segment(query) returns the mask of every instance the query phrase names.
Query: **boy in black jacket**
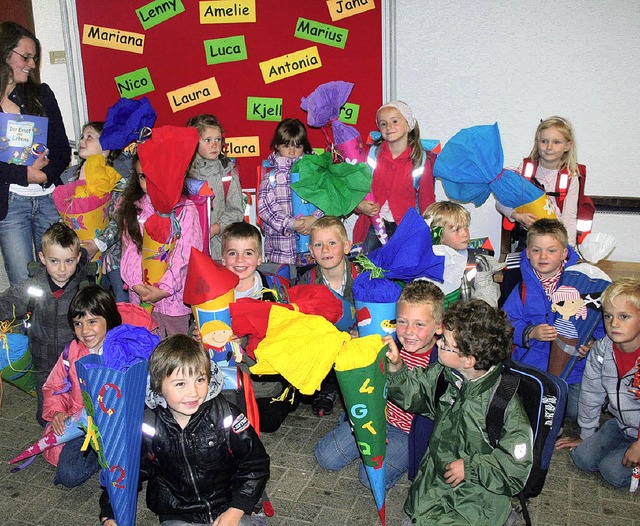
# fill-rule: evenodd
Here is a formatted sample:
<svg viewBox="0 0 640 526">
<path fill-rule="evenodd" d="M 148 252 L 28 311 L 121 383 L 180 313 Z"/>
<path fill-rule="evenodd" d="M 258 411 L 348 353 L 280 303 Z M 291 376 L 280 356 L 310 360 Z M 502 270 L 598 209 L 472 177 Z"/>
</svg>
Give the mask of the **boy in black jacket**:
<svg viewBox="0 0 640 526">
<path fill-rule="evenodd" d="M 43 427 L 48 423 L 42 417 L 42 387 L 65 347 L 75 336 L 67 320 L 67 312 L 71 301 L 80 288 L 87 284 L 90 266 L 85 249 L 81 249 L 79 238 L 73 230 L 63 223 L 54 223 L 43 233 L 41 250 L 38 254 L 40 262 L 32 277 L 17 285 L 12 286 L 0 295 L 0 319 L 22 318 L 30 313 L 28 336 L 28 340 L 36 376 L 37 409 L 36 418 Z"/>
<path fill-rule="evenodd" d="M 224 380 L 217 368 L 212 368 L 208 354 L 200 343 L 184 335 L 175 335 L 161 342 L 152 354 L 149 365 L 151 392 L 147 398 L 147 405 L 154 410 L 145 414 L 145 433 L 140 477 L 148 479 L 146 505 L 159 516 L 160 522 L 173 521 L 177 524 L 211 524 L 229 526 L 265 526 L 267 521 L 262 513 L 251 515 L 260 499 L 269 477 L 269 458 L 260 440 L 244 414 L 219 395 Z M 101 521 L 104 526 L 116 526 L 106 489 L 101 496 Z"/>
</svg>

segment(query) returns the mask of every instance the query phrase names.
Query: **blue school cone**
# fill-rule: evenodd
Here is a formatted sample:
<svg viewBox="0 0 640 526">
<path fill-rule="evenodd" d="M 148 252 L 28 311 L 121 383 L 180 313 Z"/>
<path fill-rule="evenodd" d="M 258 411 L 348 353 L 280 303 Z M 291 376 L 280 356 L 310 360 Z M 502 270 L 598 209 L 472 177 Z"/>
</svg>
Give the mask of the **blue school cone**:
<svg viewBox="0 0 640 526">
<path fill-rule="evenodd" d="M 311 203 L 301 198 L 294 190 L 291 191 L 292 203 L 292 209 L 293 215 L 297 218 L 299 217 L 312 215 L 318 208 Z M 304 253 L 309 251 L 308 246 L 310 242 L 310 236 L 300 234 L 296 232 L 295 236 L 296 240 L 296 253 Z M 291 183 L 297 183 L 300 179 L 300 173 L 291 172 L 290 177 Z"/>
<path fill-rule="evenodd" d="M 91 354 L 80 359 L 75 363 L 88 415 L 87 441 L 95 448 L 102 468 L 100 475 L 100 483 L 107 489 L 117 524 L 121 526 L 135 526 L 136 522 L 138 487 L 142 434 L 141 429 L 143 418 L 147 379 L 148 364 L 146 360 L 139 361 L 123 372 L 105 366 L 101 356 Z"/>
</svg>

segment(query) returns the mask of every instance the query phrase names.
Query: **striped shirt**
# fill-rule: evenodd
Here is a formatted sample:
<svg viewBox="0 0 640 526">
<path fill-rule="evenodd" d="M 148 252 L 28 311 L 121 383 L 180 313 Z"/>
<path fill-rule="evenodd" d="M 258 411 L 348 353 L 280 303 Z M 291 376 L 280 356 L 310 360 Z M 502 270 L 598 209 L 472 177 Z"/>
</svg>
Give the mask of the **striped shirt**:
<svg viewBox="0 0 640 526">
<path fill-rule="evenodd" d="M 406 412 L 390 401 L 387 401 L 387 420 L 390 424 L 409 434 L 413 417 L 412 413 Z M 420 367 L 424 368 L 429 364 L 432 350 L 432 348 L 425 353 L 420 354 L 410 353 L 401 348 L 400 355 L 410 371 L 415 367 Z"/>
</svg>

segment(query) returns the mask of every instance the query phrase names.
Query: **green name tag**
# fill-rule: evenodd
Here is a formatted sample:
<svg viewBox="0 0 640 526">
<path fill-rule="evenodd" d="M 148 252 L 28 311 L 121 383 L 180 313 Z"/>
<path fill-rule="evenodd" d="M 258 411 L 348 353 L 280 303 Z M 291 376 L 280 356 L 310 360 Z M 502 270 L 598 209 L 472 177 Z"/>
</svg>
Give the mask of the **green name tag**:
<svg viewBox="0 0 640 526">
<path fill-rule="evenodd" d="M 246 116 L 247 120 L 266 121 L 282 121 L 282 98 L 269 98 L 247 97 L 247 109 Z"/>
<path fill-rule="evenodd" d="M 245 36 L 238 36 L 209 40 L 204 41 L 207 64 L 209 65 L 230 62 L 247 60 L 247 53 L 245 41 Z"/>
<path fill-rule="evenodd" d="M 118 76 L 114 79 L 116 83 L 118 91 L 122 97 L 131 98 L 154 91 L 155 89 L 147 67 Z"/>
<path fill-rule="evenodd" d="M 136 8 L 136 13 L 144 29 L 146 30 L 167 20 L 185 11 L 185 8 L 180 0 L 157 0 L 137 9 Z"/>
<path fill-rule="evenodd" d="M 339 120 L 347 124 L 356 124 L 358 118 L 360 106 L 357 104 L 346 103 L 341 109 L 339 117 Z"/>
<path fill-rule="evenodd" d="M 299 18 L 296 24 L 295 37 L 335 47 L 344 49 L 348 35 L 348 30 L 338 27 L 303 18 Z"/>
</svg>

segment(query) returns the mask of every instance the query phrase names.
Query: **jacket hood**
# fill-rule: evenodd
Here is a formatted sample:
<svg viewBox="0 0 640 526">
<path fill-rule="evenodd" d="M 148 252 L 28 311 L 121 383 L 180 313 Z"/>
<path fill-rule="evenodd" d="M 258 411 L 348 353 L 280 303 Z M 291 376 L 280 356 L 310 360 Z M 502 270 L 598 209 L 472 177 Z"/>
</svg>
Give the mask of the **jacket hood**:
<svg viewBox="0 0 640 526">
<path fill-rule="evenodd" d="M 209 389 L 205 401 L 209 401 L 218 395 L 222 390 L 224 380 L 224 376 L 216 363 L 211 362 L 211 376 L 209 384 Z M 151 409 L 158 407 L 168 408 L 166 400 L 162 394 L 153 391 L 150 386 L 150 377 L 147 375 L 147 391 L 145 400 L 145 404 Z"/>
</svg>

